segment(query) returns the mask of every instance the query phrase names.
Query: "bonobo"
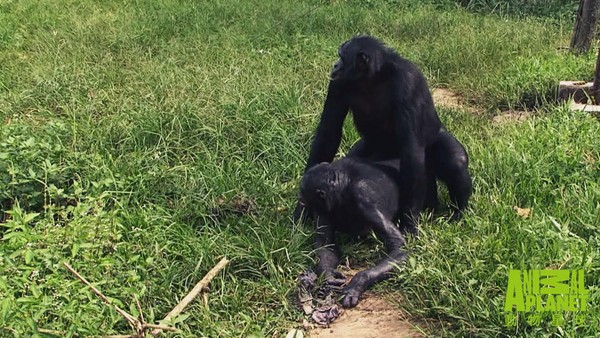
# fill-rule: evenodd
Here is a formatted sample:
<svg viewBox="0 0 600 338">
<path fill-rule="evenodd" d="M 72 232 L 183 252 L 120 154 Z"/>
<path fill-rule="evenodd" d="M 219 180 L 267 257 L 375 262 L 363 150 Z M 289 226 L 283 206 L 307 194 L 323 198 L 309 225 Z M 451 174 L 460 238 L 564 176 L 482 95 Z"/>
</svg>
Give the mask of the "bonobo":
<svg viewBox="0 0 600 338">
<path fill-rule="evenodd" d="M 387 253 L 387 257 L 374 267 L 357 273 L 343 290 L 345 296 L 342 302 L 343 307 L 352 307 L 356 305 L 361 294 L 373 284 L 387 278 L 395 265 L 406 259 L 406 254 L 401 250 L 405 243 L 404 235 L 396 225 L 400 211 L 398 203 L 399 190 L 398 185 L 399 165 L 398 161 L 390 160 L 384 162 L 368 163 L 360 159 L 347 157 L 330 163 L 322 163 L 312 167 L 303 176 L 300 186 L 300 202 L 313 212 L 317 222 L 315 246 L 318 258 L 317 274 L 323 276 L 328 284 L 339 285 L 345 283 L 345 278 L 336 268 L 339 262 L 339 252 L 335 239 L 335 231 L 361 235 L 373 230 L 380 240 L 384 242 Z"/>
<path fill-rule="evenodd" d="M 305 171 L 319 163 L 332 161 L 340 145 L 343 123 L 348 111 L 352 112 L 355 126 L 361 137 L 348 153 L 348 157 L 358 157 L 373 161 L 399 158 L 402 163 L 398 180 L 400 190 L 398 203 L 400 224 L 415 233 L 415 225 L 423 207 L 437 205 L 437 190 L 432 197 L 432 191 L 436 189 L 436 177 L 446 184 L 456 219 L 461 217 L 461 212 L 466 206 L 472 191 L 472 182 L 468 170 L 468 159 L 464 147 L 444 127 L 437 114 L 424 76 L 417 67 L 375 38 L 368 36 L 357 36 L 343 43 L 338 50 L 339 58 L 332 71 L 322 114 L 312 144 Z M 299 202 L 294 213 L 294 221 L 299 220 L 304 210 Z"/>
</svg>

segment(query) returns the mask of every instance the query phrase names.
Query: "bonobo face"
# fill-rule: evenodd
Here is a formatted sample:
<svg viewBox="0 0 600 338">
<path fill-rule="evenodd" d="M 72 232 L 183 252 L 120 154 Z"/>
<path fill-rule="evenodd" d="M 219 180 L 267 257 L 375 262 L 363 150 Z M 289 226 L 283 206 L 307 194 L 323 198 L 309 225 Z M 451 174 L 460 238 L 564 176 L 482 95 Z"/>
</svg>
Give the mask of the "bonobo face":
<svg viewBox="0 0 600 338">
<path fill-rule="evenodd" d="M 334 65 L 330 77 L 332 81 L 344 80 L 353 81 L 369 78 L 377 70 L 379 55 L 384 48 L 383 44 L 376 39 L 368 36 L 359 36 L 351 39 L 341 44 L 338 50 L 339 59 Z"/>
<path fill-rule="evenodd" d="M 339 187 L 336 171 L 330 167 L 330 163 L 322 163 L 313 167 L 306 172 L 302 178 L 300 185 L 300 195 L 299 202 L 308 206 L 319 213 L 325 213 L 330 212 L 333 208 L 336 200 L 337 190 L 344 187 Z"/>
</svg>

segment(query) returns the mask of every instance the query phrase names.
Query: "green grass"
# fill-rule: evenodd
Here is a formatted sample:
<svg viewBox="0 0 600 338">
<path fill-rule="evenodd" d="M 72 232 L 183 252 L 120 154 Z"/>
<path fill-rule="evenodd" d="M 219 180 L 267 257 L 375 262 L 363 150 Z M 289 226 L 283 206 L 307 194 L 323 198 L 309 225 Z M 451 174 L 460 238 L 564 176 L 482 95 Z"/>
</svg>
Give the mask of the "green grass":
<svg viewBox="0 0 600 338">
<path fill-rule="evenodd" d="M 500 16 L 524 18 L 525 17 L 536 17 L 543 18 L 547 20 L 572 20 L 578 7 L 579 1 L 575 0 L 507 0 L 503 1 L 493 0 L 446 0 L 442 1 L 428 1 L 436 5 L 441 8 L 453 8 L 459 5 L 470 11 L 479 13 L 492 14 Z"/>
<path fill-rule="evenodd" d="M 339 43 L 360 31 L 377 35 L 421 67 L 433 87 L 449 87 L 488 113 L 476 116 L 462 111 L 440 109 L 441 118 L 468 148 L 475 187 L 470 209 L 463 222 L 454 225 L 434 219 L 422 223 L 423 235 L 411 244 L 414 259 L 392 280 L 377 286 L 375 290 L 399 295 L 397 304 L 435 336 L 598 336 L 598 321 L 600 178 L 600 124 L 590 116 L 550 105 L 524 123 L 493 124 L 489 118 L 500 110 L 547 103 L 558 80 L 591 79 L 595 56 L 573 57 L 558 47 L 567 45 L 573 23 L 563 20 L 570 13 L 556 10 L 555 19 L 476 14 L 451 6 L 437 7 L 413 1 L 221 1 L 189 2 L 172 0 L 139 2 L 57 1 L 0 1 L 0 202 L 4 215 L 0 216 L 0 336 L 36 336 L 38 327 L 85 335 L 128 333 L 130 328 L 114 310 L 106 306 L 61 266 L 66 260 L 126 310 L 137 296 L 149 322 L 160 320 L 223 255 L 233 260 L 212 284 L 207 308 L 200 300 L 193 303 L 177 325 L 182 332 L 172 336 L 280 336 L 303 318 L 293 303 L 295 277 L 311 263 L 311 230 L 288 226 L 298 183 L 326 91 L 327 76 Z M 509 268 L 583 268 L 593 295 L 587 327 L 519 326 L 517 331 L 504 328 L 501 310 Z M 358 137 L 348 122 L 342 153 Z M 524 220 L 513 211 L 513 207 L 532 208 L 532 216 Z"/>
</svg>

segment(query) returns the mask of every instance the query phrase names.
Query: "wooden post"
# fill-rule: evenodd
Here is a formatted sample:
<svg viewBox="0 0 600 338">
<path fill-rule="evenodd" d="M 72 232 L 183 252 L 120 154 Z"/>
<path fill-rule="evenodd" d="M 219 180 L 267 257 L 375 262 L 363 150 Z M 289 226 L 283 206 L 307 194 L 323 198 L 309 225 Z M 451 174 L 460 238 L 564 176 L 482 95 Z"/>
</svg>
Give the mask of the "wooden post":
<svg viewBox="0 0 600 338">
<path fill-rule="evenodd" d="M 570 44 L 570 50 L 575 53 L 578 54 L 586 53 L 589 49 L 595 35 L 596 27 L 600 10 L 600 2 L 596 0 L 580 0 L 572 37 Z"/>
<path fill-rule="evenodd" d="M 600 103 L 600 48 L 599 48 L 597 57 L 593 83 L 592 87 L 590 89 L 590 95 L 593 99 L 593 104 L 595 105 L 599 105 Z"/>
</svg>

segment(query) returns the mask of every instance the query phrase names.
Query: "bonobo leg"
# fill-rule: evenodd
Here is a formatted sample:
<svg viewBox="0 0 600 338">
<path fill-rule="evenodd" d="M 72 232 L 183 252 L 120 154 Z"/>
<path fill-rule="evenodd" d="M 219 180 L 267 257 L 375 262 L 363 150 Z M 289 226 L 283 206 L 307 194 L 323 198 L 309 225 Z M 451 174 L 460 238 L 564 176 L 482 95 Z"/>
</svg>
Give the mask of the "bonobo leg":
<svg viewBox="0 0 600 338">
<path fill-rule="evenodd" d="M 427 178 L 425 160 L 425 148 L 412 142 L 409 144 L 403 145 L 403 149 L 401 153 L 399 174 L 400 176 L 400 211 L 399 215 L 400 225 L 406 233 L 417 235 L 418 231 L 416 227 L 418 223 L 420 214 L 424 206 L 427 193 Z"/>
<path fill-rule="evenodd" d="M 390 272 L 393 271 L 394 267 L 406 259 L 407 253 L 400 249 L 405 245 L 405 240 L 400 230 L 375 207 L 368 210 L 364 210 L 368 220 L 373 224 L 373 228 L 377 236 L 384 242 L 388 256 L 375 266 L 366 270 L 358 272 L 344 289 L 345 296 L 342 302 L 343 307 L 352 307 L 356 306 L 360 297 L 364 291 L 374 284 L 390 277 Z"/>
<path fill-rule="evenodd" d="M 425 203 L 423 208 L 428 209 L 435 211 L 439 208 L 439 201 L 437 189 L 437 181 L 435 173 L 435 163 L 431 160 L 431 156 L 426 152 L 426 161 L 427 189 Z"/>
<path fill-rule="evenodd" d="M 350 149 L 346 157 L 357 157 L 371 162 L 384 161 L 392 159 L 398 159 L 398 155 L 397 151 L 392 148 L 374 144 L 370 144 L 366 143 L 364 139 L 359 139 Z"/>
<path fill-rule="evenodd" d="M 349 150 L 347 156 L 348 157 L 356 157 L 365 159 L 369 156 L 370 150 L 363 139 L 361 139 L 355 143 Z"/>
<path fill-rule="evenodd" d="M 468 156 L 462 144 L 451 134 L 443 129 L 438 140 L 430 146 L 429 154 L 434 164 L 436 176 L 445 183 L 448 189 L 453 211 L 452 219 L 457 220 L 461 218 L 463 210 L 465 209 L 472 192 L 472 180 L 468 170 Z"/>
<path fill-rule="evenodd" d="M 315 247 L 318 259 L 316 270 L 318 276 L 322 276 L 328 284 L 340 286 L 345 282 L 345 276 L 340 272 L 336 270 L 340 260 L 338 247 L 335 241 L 335 234 L 333 225 L 326 217 L 318 216 L 315 241 Z"/>
</svg>

